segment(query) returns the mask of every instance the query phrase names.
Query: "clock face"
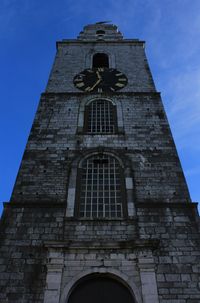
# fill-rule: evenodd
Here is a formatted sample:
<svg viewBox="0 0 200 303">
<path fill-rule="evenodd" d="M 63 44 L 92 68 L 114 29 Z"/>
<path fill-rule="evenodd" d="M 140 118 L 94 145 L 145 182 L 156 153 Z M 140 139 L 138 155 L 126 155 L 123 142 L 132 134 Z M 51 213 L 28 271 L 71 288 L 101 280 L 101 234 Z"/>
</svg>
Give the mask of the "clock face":
<svg viewBox="0 0 200 303">
<path fill-rule="evenodd" d="M 127 78 L 124 74 L 119 71 L 115 69 L 103 68 L 96 68 L 94 69 L 86 69 L 74 77 L 74 84 L 77 88 L 86 92 L 111 92 L 119 90 L 126 86 L 128 82 Z"/>
</svg>

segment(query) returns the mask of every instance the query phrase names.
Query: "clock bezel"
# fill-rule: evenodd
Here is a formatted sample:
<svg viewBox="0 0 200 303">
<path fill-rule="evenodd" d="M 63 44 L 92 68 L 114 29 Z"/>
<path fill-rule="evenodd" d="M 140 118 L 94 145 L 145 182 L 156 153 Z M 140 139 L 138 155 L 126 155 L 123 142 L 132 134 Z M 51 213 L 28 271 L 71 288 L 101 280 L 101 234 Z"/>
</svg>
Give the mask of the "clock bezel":
<svg viewBox="0 0 200 303">
<path fill-rule="evenodd" d="M 101 67 L 97 68 L 92 68 L 85 69 L 75 76 L 73 80 L 74 85 L 76 88 L 81 90 L 85 92 L 93 92 L 97 93 L 108 92 L 114 92 L 123 89 L 128 83 L 128 79 L 126 75 L 120 71 L 116 69 L 112 68 Z"/>
</svg>

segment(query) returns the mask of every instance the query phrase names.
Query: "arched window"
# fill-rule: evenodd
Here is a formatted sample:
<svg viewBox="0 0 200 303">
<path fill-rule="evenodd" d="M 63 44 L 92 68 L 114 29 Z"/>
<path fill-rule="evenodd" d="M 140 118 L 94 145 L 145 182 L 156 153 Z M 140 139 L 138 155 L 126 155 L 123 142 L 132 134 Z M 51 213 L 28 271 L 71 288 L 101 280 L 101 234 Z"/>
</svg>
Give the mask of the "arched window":
<svg viewBox="0 0 200 303">
<path fill-rule="evenodd" d="M 125 198 L 124 191 L 124 182 L 123 177 L 122 168 L 118 160 L 114 157 L 108 154 L 102 153 L 98 153 L 100 154 L 93 155 L 83 160 L 81 167 L 79 170 L 78 186 L 77 195 L 77 215 L 82 218 L 122 218 L 124 213 L 122 202 Z"/>
<path fill-rule="evenodd" d="M 118 281 L 109 277 L 105 277 L 100 275 L 101 276 L 94 277 L 81 281 L 72 291 L 69 297 L 68 303 L 75 303 L 79 302 L 86 303 L 114 303 L 119 303 L 123 302 L 130 303 L 134 303 L 135 301 L 133 297 L 128 288 Z"/>
<path fill-rule="evenodd" d="M 110 101 L 103 99 L 98 99 L 93 101 L 86 106 L 85 110 L 84 125 L 84 129 L 86 133 L 113 133 L 117 132 L 117 120 L 116 107 Z"/>
<path fill-rule="evenodd" d="M 93 57 L 93 68 L 107 67 L 108 69 L 109 65 L 109 59 L 107 54 L 103 53 L 96 53 Z"/>
</svg>

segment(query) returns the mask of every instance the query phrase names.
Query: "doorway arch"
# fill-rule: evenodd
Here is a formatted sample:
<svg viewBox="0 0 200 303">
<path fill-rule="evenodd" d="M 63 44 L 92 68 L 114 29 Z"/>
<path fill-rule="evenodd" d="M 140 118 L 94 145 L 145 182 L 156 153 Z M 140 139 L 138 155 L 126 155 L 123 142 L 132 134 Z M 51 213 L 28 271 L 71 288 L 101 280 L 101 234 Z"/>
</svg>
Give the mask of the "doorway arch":
<svg viewBox="0 0 200 303">
<path fill-rule="evenodd" d="M 130 303 L 135 303 L 133 296 L 127 286 L 119 280 L 108 275 L 102 274 L 92 274 L 80 279 L 72 289 L 68 299 L 66 303 L 124 303 L 122 302 Z"/>
<path fill-rule="evenodd" d="M 132 296 L 132 303 L 141 303 L 143 302 L 141 294 L 141 289 L 136 284 L 134 280 L 134 274 L 132 277 L 128 276 L 124 273 L 116 269 L 106 268 L 101 268 L 95 267 L 91 269 L 84 270 L 80 272 L 72 278 L 67 283 L 62 291 L 60 298 L 59 303 L 68 303 L 68 300 L 70 296 L 73 291 L 79 284 L 79 282 L 83 281 L 86 279 L 95 277 L 96 275 L 100 275 L 103 277 L 109 277 L 120 282 L 122 284 L 129 290 Z"/>
</svg>

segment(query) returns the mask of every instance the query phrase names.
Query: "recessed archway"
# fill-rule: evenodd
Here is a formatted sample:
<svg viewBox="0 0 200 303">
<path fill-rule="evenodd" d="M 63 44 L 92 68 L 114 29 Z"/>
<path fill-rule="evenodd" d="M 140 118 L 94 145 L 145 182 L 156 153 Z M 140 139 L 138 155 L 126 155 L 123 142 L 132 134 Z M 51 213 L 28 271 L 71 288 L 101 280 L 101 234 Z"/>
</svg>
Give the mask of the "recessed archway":
<svg viewBox="0 0 200 303">
<path fill-rule="evenodd" d="M 94 274 L 87 277 L 78 281 L 72 291 L 68 299 L 67 303 L 124 303 L 122 302 L 130 303 L 134 303 L 135 301 L 129 289 L 122 283 L 117 280 L 110 277 L 106 275 L 96 275 Z"/>
<path fill-rule="evenodd" d="M 69 298 L 72 293 L 81 282 L 88 279 L 92 278 L 96 276 L 108 277 L 117 281 L 123 285 L 130 293 L 132 297 L 132 303 L 143 303 L 140 291 L 134 280 L 134 276 L 130 277 L 118 270 L 114 269 L 100 268 L 94 267 L 94 268 L 83 271 L 77 274 L 77 275 L 70 279 L 70 280 L 65 286 L 62 292 L 59 303 L 68 303 Z M 122 303 L 124 302 L 123 300 Z M 80 303 L 82 302 L 77 302 Z"/>
</svg>

